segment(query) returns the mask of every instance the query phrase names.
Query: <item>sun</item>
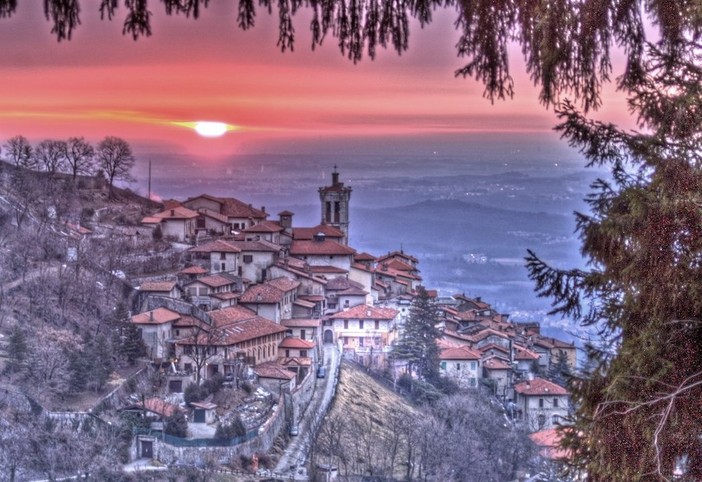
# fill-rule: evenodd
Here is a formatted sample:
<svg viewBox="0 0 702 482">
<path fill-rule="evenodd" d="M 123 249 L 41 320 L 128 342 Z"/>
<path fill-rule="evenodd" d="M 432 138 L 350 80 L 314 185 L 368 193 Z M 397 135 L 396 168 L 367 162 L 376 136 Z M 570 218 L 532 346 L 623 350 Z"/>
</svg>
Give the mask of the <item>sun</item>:
<svg viewBox="0 0 702 482">
<path fill-rule="evenodd" d="M 222 122 L 206 121 L 198 121 L 194 123 L 194 129 L 200 136 L 213 138 L 220 137 L 226 133 L 231 127 L 227 124 Z"/>
</svg>

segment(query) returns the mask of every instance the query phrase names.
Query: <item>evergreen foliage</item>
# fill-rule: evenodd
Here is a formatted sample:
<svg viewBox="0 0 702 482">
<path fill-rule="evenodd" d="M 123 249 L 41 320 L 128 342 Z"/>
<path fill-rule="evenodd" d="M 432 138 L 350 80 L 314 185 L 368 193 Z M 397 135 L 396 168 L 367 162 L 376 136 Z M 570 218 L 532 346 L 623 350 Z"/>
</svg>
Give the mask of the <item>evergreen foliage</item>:
<svg viewBox="0 0 702 482">
<path fill-rule="evenodd" d="M 216 439 L 231 439 L 235 437 L 240 437 L 246 435 L 246 429 L 240 416 L 238 414 L 230 423 L 222 424 L 218 424 L 216 429 L 215 436 Z"/>
<path fill-rule="evenodd" d="M 19 326 L 15 326 L 12 330 L 8 341 L 7 352 L 8 359 L 6 365 L 6 371 L 13 373 L 17 372 L 24 368 L 28 353 L 28 347 L 25 333 Z"/>
<path fill-rule="evenodd" d="M 600 344 L 589 346 L 590 374 L 571 383 L 576 411 L 574 426 L 564 429 L 564 442 L 574 455 L 572 473 L 586 474 L 590 481 L 702 480 L 702 433 L 699 422 L 702 411 L 702 159 L 702 73 L 699 44 L 680 42 L 675 55 L 651 46 L 641 72 L 641 82 L 629 86 L 631 111 L 637 114 L 642 132 L 625 132 L 612 125 L 589 120 L 567 101 L 561 106 L 559 131 L 588 158 L 590 166 L 608 167 L 612 176 L 595 181 L 588 201 L 591 213 L 577 213 L 577 227 L 582 243 L 582 253 L 591 262 L 588 270 L 553 270 L 531 252 L 528 257 L 528 268 L 540 295 L 553 298 L 554 312 L 577 318 L 583 325 L 596 328 L 603 338 Z"/>
<path fill-rule="evenodd" d="M 555 361 L 550 364 L 547 375 L 548 379 L 565 388 L 568 384 L 572 375 L 572 371 L 568 361 L 568 356 L 564 351 L 560 351 Z"/>
<path fill-rule="evenodd" d="M 165 433 L 171 435 L 178 437 L 185 438 L 188 436 L 188 424 L 184 414 L 179 410 L 169 416 L 165 418 Z"/>
<path fill-rule="evenodd" d="M 119 351 L 121 356 L 125 359 L 132 365 L 134 365 L 137 359 L 146 355 L 146 347 L 144 344 L 138 329 L 133 323 L 124 323 L 122 326 L 122 337 Z"/>
<path fill-rule="evenodd" d="M 393 348 L 392 354 L 393 358 L 406 361 L 411 372 L 415 370 L 420 379 L 431 381 L 438 379 L 439 367 L 439 351 L 436 341 L 441 335 L 441 331 L 436 327 L 440 320 L 439 311 L 435 301 L 431 298 L 423 287 L 419 287 L 400 338 Z"/>
</svg>

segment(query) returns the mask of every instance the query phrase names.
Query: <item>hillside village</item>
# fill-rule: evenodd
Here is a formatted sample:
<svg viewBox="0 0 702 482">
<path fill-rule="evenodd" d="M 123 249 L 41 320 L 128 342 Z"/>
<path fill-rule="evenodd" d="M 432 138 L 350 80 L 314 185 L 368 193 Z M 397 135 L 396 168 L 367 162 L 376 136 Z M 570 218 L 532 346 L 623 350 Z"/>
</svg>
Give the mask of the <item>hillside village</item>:
<svg viewBox="0 0 702 482">
<path fill-rule="evenodd" d="M 294 223 L 294 213 L 285 210 L 274 216 L 239 199 L 203 194 L 180 201 L 166 199 L 135 224 L 117 229 L 138 252 L 140 245 L 161 239 L 182 255 L 152 274 L 132 277 L 114 269 L 110 274 L 129 293 L 124 338 L 132 335 L 140 341 L 139 357 L 163 378 L 166 389 L 158 396 L 135 398 L 114 408 L 143 419 L 131 442 L 129 460 L 158 459 L 164 464 L 195 463 L 208 451 L 220 457 L 268 453 L 281 433 L 286 439 L 298 437 L 298 424 L 307 412 L 319 383 L 334 376 L 337 366 L 329 354 L 337 349 L 343 358 L 385 377 L 395 386 L 401 378 L 415 376 L 404 361 L 391 356 L 419 291 L 424 291 L 439 308 L 439 372 L 463 390 L 482 391 L 501 403 L 510 421 L 538 434 L 533 438 L 545 447 L 554 446 L 554 426 L 565 422 L 571 407 L 563 376 L 577 369 L 577 351 L 574 344 L 541 335 L 538 323 L 515 323 L 484 301 L 461 293 L 445 296 L 423 285 L 418 259 L 402 250 L 375 255 L 355 250 L 349 235 L 351 188 L 343 183 L 335 166 L 330 185 L 319 187 L 320 224 L 301 228 Z M 71 265 L 96 233 L 89 220 L 68 225 L 74 242 L 67 248 L 66 262 Z M 216 395 L 219 388 L 245 389 L 249 395 L 235 403 Z M 183 429 L 175 433 L 165 428 L 177 414 L 187 421 Z M 200 385 L 209 389 L 195 393 Z"/>
</svg>

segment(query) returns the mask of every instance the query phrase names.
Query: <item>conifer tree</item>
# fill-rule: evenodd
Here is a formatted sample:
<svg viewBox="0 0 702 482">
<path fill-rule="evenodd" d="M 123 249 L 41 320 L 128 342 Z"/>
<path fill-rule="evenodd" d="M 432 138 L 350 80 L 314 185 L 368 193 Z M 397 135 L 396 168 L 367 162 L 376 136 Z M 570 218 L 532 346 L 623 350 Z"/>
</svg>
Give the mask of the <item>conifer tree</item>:
<svg viewBox="0 0 702 482">
<path fill-rule="evenodd" d="M 15 326 L 11 333 L 8 341 L 7 354 L 8 358 L 6 366 L 6 370 L 11 373 L 19 372 L 24 367 L 28 353 L 28 347 L 25 333 L 19 326 Z"/>
<path fill-rule="evenodd" d="M 609 167 L 611 176 L 596 181 L 588 201 L 591 213 L 577 213 L 577 228 L 581 239 L 583 255 L 589 260 L 589 270 L 560 270 L 549 267 L 532 252 L 526 260 L 539 294 L 553 298 L 554 312 L 571 316 L 602 334 L 600 346 L 589 347 L 593 371 L 571 384 L 576 411 L 574 425 L 564 430 L 564 442 L 573 455 L 572 472 L 585 474 L 590 481 L 702 480 L 702 342 L 702 105 L 702 71 L 699 45 L 693 42 L 678 44 L 674 56 L 652 46 L 640 82 L 630 87 L 630 107 L 638 117 L 642 132 L 625 132 L 612 125 L 589 120 L 568 103 L 561 105 L 559 131 L 588 158 L 590 166 Z"/>
<path fill-rule="evenodd" d="M 437 327 L 440 321 L 438 308 L 436 304 L 423 287 L 419 287 L 416 296 L 410 309 L 409 316 L 404 326 L 400 339 L 393 348 L 392 354 L 395 359 L 407 361 L 411 371 L 415 369 L 420 379 L 431 381 L 438 377 L 439 363 L 437 340 L 442 334 Z"/>
</svg>

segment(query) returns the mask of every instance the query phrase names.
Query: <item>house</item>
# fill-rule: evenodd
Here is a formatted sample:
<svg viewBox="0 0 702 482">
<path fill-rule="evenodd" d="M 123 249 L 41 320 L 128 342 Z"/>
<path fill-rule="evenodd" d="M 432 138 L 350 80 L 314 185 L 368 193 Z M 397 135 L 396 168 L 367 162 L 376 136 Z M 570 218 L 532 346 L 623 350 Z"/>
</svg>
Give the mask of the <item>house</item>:
<svg viewBox="0 0 702 482">
<path fill-rule="evenodd" d="M 254 368 L 254 372 L 258 379 L 259 384 L 268 391 L 279 395 L 284 391 L 286 392 L 293 391 L 296 386 L 296 373 L 275 362 L 267 362 L 259 365 Z"/>
<path fill-rule="evenodd" d="M 193 423 L 202 423 L 211 424 L 216 421 L 216 411 L 217 405 L 211 402 L 191 402 L 190 405 L 193 409 Z"/>
<path fill-rule="evenodd" d="M 560 447 L 561 435 L 556 428 L 551 428 L 529 434 L 529 437 L 539 449 L 539 455 L 545 459 L 555 461 L 563 461 L 569 459 L 569 451 Z"/>
<path fill-rule="evenodd" d="M 440 374 L 445 377 L 453 381 L 461 388 L 477 388 L 479 379 L 483 376 L 480 364 L 481 354 L 465 346 L 459 346 L 457 347 L 446 347 L 441 350 L 439 355 L 440 365 Z"/>
<path fill-rule="evenodd" d="M 226 273 L 214 274 L 197 278 L 184 284 L 183 287 L 192 304 L 206 310 L 221 308 L 231 305 L 240 295 L 242 287 L 241 280 L 236 277 Z"/>
<path fill-rule="evenodd" d="M 181 315 L 174 311 L 162 307 L 138 314 L 131 317 L 130 322 L 138 327 L 143 341 L 147 350 L 147 356 L 153 361 L 160 362 L 167 358 L 169 354 L 169 341 L 172 337 L 173 331 L 173 324 L 180 319 Z"/>
<path fill-rule="evenodd" d="M 234 198 L 224 198 L 204 194 L 185 200 L 183 205 L 193 210 L 199 211 L 204 209 L 210 212 L 216 213 L 226 218 L 230 230 L 237 231 L 241 231 L 257 223 L 266 219 L 268 215 L 264 208 L 258 209 L 252 207 L 252 206 Z"/>
<path fill-rule="evenodd" d="M 340 276 L 328 280 L 326 287 L 326 303 L 327 307 L 326 314 L 329 314 L 356 306 L 369 304 L 371 301 L 369 298 L 369 293 L 364 290 L 362 285 L 344 276 Z"/>
<path fill-rule="evenodd" d="M 315 236 L 313 240 L 293 240 L 290 249 L 289 254 L 305 261 L 311 266 L 325 266 L 329 265 L 349 272 L 355 252 L 353 248 L 347 246 L 326 238 L 324 234 L 320 233 Z"/>
<path fill-rule="evenodd" d="M 280 357 L 291 358 L 291 357 L 300 358 L 310 358 L 314 360 L 316 344 L 312 341 L 296 338 L 291 336 L 287 336 L 279 343 L 278 348 Z"/>
<path fill-rule="evenodd" d="M 178 241 L 183 242 L 193 239 L 196 233 L 196 220 L 200 214 L 183 206 L 175 206 L 142 219 L 142 224 L 149 225 L 159 225 L 164 238 L 172 238 Z"/>
<path fill-rule="evenodd" d="M 277 323 L 284 319 L 292 318 L 293 304 L 297 297 L 297 292 L 300 282 L 289 278 L 282 277 L 249 287 L 239 298 L 239 304 L 250 309 L 259 315 L 264 317 Z"/>
<path fill-rule="evenodd" d="M 142 283 L 138 288 L 139 291 L 149 296 L 160 296 L 178 299 L 180 298 L 180 290 L 177 285 L 176 281 L 148 281 Z"/>
<path fill-rule="evenodd" d="M 399 314 L 398 310 L 367 305 L 359 305 L 328 316 L 324 321 L 324 343 L 341 342 L 344 353 L 354 357 L 359 363 L 381 367 L 386 360 L 385 355 L 389 352 L 396 333 L 396 322 Z"/>
<path fill-rule="evenodd" d="M 303 227 L 293 228 L 293 240 L 303 240 L 310 241 L 314 239 L 315 235 L 323 234 L 326 239 L 332 240 L 343 245 L 344 233 L 339 229 L 327 224 L 320 224 L 313 227 Z"/>
<path fill-rule="evenodd" d="M 268 361 L 275 361 L 278 357 L 278 346 L 285 336 L 286 328 L 254 314 L 245 319 L 221 326 L 217 321 L 219 311 L 235 309 L 235 318 L 242 314 L 237 307 L 233 307 L 211 312 L 215 325 L 199 330 L 191 336 L 176 341 L 176 353 L 179 365 L 185 372 L 201 371 L 200 375 L 206 379 L 217 373 L 225 374 L 235 372 L 241 363 L 255 365 Z"/>
<path fill-rule="evenodd" d="M 273 221 L 265 220 L 257 223 L 243 230 L 244 237 L 246 241 L 256 241 L 263 240 L 275 244 L 290 244 L 290 238 L 286 236 L 284 227 L 277 222 Z M 285 243 L 281 243 L 281 238 L 287 237 L 287 238 Z"/>
<path fill-rule="evenodd" d="M 507 398 L 507 389 L 511 387 L 512 373 L 512 368 L 509 363 L 498 357 L 492 357 L 482 360 L 483 374 L 483 378 L 491 381 L 493 388 L 493 395 L 500 397 L 504 402 Z"/>
<path fill-rule="evenodd" d="M 283 247 L 264 240 L 253 241 L 235 240 L 230 240 L 228 243 L 240 249 L 240 258 L 238 271 L 238 275 L 254 283 L 260 283 L 272 277 L 269 270 L 279 259 L 283 251 Z"/>
<path fill-rule="evenodd" d="M 218 239 L 189 249 L 188 252 L 196 258 L 205 259 L 209 261 L 210 268 L 210 272 L 215 273 L 220 272 L 237 274 L 238 272 L 240 249 L 227 241 Z"/>
<path fill-rule="evenodd" d="M 569 395 L 566 389 L 554 383 L 542 378 L 537 377 L 532 380 L 523 381 L 514 386 L 515 396 L 514 402 L 516 410 L 516 417 L 525 423 L 526 427 L 533 432 L 551 428 L 565 419 L 569 414 Z"/>
</svg>

